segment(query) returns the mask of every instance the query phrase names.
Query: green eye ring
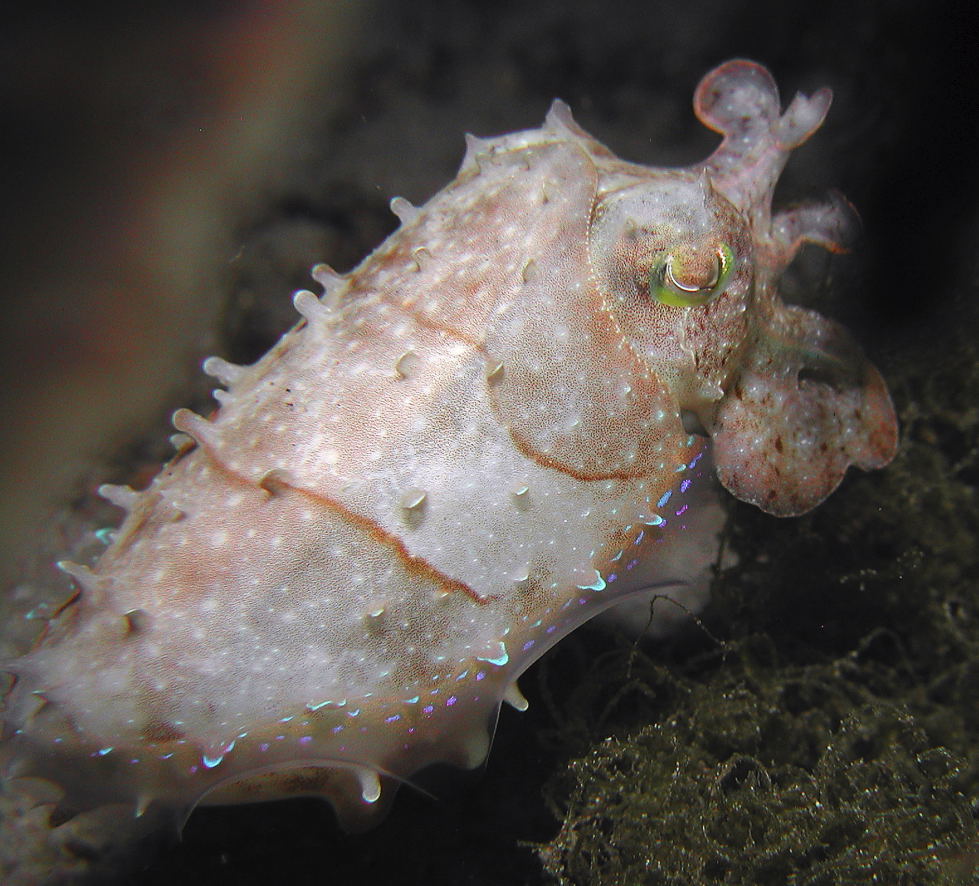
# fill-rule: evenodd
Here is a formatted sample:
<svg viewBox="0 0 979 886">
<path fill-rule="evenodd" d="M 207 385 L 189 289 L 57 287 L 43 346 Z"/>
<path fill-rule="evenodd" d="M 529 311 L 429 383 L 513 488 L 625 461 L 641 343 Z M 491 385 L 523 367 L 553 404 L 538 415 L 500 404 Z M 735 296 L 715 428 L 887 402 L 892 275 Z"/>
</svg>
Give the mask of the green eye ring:
<svg viewBox="0 0 979 886">
<path fill-rule="evenodd" d="M 725 289 L 734 265 L 735 257 L 732 249 L 726 244 L 721 244 L 715 249 L 716 266 L 713 280 L 705 287 L 685 285 L 681 280 L 677 280 L 674 271 L 675 258 L 670 253 L 652 266 L 649 276 L 649 296 L 661 304 L 678 307 L 695 307 L 704 305 L 719 295 Z"/>
</svg>

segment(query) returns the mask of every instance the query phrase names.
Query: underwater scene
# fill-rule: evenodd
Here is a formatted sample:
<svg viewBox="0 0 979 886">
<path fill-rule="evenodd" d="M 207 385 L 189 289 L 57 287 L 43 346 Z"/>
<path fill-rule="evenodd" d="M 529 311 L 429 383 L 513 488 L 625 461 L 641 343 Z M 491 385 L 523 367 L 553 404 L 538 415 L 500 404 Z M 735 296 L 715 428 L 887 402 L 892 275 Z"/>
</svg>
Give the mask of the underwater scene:
<svg viewBox="0 0 979 886">
<path fill-rule="evenodd" d="M 973 884 L 979 876 L 979 556 L 979 172 L 973 158 L 979 118 L 968 28 L 956 5 L 750 2 L 328 3 L 284 2 L 35 14 L 0 40 L 12 75 L 2 87 L 9 221 L 2 242 L 4 435 L 0 436 L 0 672 L 0 882 L 12 883 L 656 884 Z"/>
</svg>

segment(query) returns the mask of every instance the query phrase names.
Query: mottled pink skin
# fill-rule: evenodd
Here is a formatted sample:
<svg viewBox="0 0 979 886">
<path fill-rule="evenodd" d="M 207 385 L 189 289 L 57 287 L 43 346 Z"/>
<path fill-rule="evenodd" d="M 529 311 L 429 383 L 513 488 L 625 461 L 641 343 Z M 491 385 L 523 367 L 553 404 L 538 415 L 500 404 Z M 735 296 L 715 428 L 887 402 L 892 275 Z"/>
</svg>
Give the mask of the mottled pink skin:
<svg viewBox="0 0 979 886">
<path fill-rule="evenodd" d="M 777 281 L 805 241 L 839 252 L 856 224 L 855 211 L 836 193 L 829 204 L 808 204 L 771 216 L 771 197 L 790 150 L 801 144 L 822 124 L 832 99 L 829 89 L 818 90 L 810 99 L 798 94 L 781 117 L 776 87 L 766 69 L 748 62 L 731 62 L 708 74 L 695 91 L 695 109 L 702 122 L 726 136 L 721 146 L 704 164 L 713 185 L 749 217 L 756 245 L 754 323 L 739 370 L 716 405 L 709 425 L 719 479 L 734 495 L 780 517 L 801 514 L 815 506 L 835 489 L 850 464 L 869 470 L 889 463 L 897 448 L 897 422 L 885 383 L 844 328 L 812 311 L 782 304 L 777 294 Z"/>
<path fill-rule="evenodd" d="M 771 193 L 788 152 L 818 127 L 829 105 L 829 92 L 796 98 L 783 116 L 768 72 L 739 60 L 710 73 L 697 90 L 696 113 L 726 138 L 707 162 L 685 169 L 649 168 L 620 160 L 580 129 L 558 102 L 542 128 L 470 144 L 458 178 L 420 209 L 394 201 L 403 226 L 348 276 L 317 269 L 324 296 L 296 295 L 304 320 L 252 368 L 211 360 L 206 368 L 229 388 L 211 421 L 180 409 L 173 422 L 188 438 L 146 492 L 106 491 L 129 513 L 108 549 L 91 568 L 66 565 L 80 592 L 30 654 L 6 665 L 17 678 L 6 709 L 8 774 L 37 774 L 63 787 L 73 809 L 118 803 L 180 817 L 198 801 L 230 802 L 312 792 L 328 799 L 351 828 L 373 823 L 401 780 L 436 762 L 472 767 L 484 760 L 501 698 L 522 706 L 514 681 L 545 650 L 591 615 L 659 588 L 698 606 L 697 574 L 714 550 L 718 514 L 709 477 L 712 462 L 727 489 L 775 514 L 811 509 L 835 487 L 849 464 L 878 468 L 894 455 L 897 425 L 883 381 L 842 329 L 813 313 L 781 304 L 776 280 L 804 240 L 835 248 L 848 219 L 843 202 L 770 216 Z M 698 423 L 707 437 L 688 434 L 683 421 Z"/>
</svg>

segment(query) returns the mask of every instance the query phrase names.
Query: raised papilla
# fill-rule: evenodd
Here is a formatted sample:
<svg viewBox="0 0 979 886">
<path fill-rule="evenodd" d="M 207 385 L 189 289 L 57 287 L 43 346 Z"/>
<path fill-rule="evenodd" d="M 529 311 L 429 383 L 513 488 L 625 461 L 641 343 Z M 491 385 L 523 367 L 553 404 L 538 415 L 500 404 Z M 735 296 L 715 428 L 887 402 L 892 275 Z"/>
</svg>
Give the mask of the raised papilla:
<svg viewBox="0 0 979 886">
<path fill-rule="evenodd" d="M 145 491 L 103 488 L 127 514 L 96 563 L 63 565 L 78 592 L 49 623 L 32 652 L 2 665 L 16 677 L 4 711 L 6 775 L 37 775 L 58 785 L 72 811 L 121 802 L 131 811 L 162 810 L 180 822 L 198 802 L 225 803 L 310 793 L 326 797 L 349 829 L 372 824 L 404 779 L 437 762 L 476 767 L 487 754 L 500 702 L 523 704 L 515 679 L 552 644 L 599 611 L 657 588 L 683 598 L 715 544 L 715 475 L 732 494 L 776 515 L 801 514 L 829 495 L 851 463 L 868 470 L 888 463 L 896 449 L 896 418 L 882 378 L 841 326 L 779 299 L 778 279 L 804 241 L 840 249 L 851 214 L 842 198 L 771 215 L 771 195 L 788 154 L 819 127 L 831 103 L 828 90 L 795 98 L 783 113 L 768 71 L 752 62 L 731 61 L 708 74 L 695 92 L 696 115 L 724 139 L 707 161 L 675 170 L 623 162 L 581 129 L 558 101 L 540 128 L 488 140 L 471 138 L 457 178 L 420 208 L 392 200 L 402 226 L 349 274 L 313 269 L 324 294 L 297 293 L 301 321 L 254 366 L 235 366 L 213 356 L 204 366 L 223 386 L 213 417 L 177 411 L 178 452 Z"/>
</svg>

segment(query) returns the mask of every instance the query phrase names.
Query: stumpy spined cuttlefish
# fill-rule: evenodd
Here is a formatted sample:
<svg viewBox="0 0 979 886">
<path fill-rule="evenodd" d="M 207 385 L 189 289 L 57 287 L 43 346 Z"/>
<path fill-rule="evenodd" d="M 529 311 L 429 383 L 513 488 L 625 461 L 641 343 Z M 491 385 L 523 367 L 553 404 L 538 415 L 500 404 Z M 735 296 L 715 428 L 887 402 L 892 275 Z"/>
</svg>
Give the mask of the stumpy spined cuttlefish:
<svg viewBox="0 0 979 886">
<path fill-rule="evenodd" d="M 771 215 L 771 194 L 789 153 L 818 129 L 831 103 L 828 89 L 795 97 L 783 114 L 774 82 L 764 67 L 738 59 L 709 72 L 695 92 L 695 113 L 724 139 L 708 160 L 679 170 L 623 162 L 576 124 L 567 106 L 555 101 L 542 127 L 486 140 L 471 138 L 458 176 L 421 208 L 395 197 L 400 228 L 348 275 L 319 266 L 312 273 L 325 292 L 294 295 L 302 320 L 253 366 L 236 366 L 212 356 L 203 367 L 224 386 L 212 417 L 177 411 L 178 452 L 145 491 L 103 486 L 102 494 L 127 512 L 104 552 L 91 566 L 62 563 L 76 590 L 29 653 L 2 666 L 16 677 L 4 711 L 6 776 L 38 775 L 60 786 L 68 809 L 127 803 L 130 810 L 169 809 L 178 820 L 199 802 L 224 803 L 297 794 L 323 795 L 348 828 L 375 821 L 401 781 L 437 762 L 473 768 L 485 759 L 501 700 L 523 705 L 515 680 L 543 652 L 592 615 L 655 588 L 681 592 L 694 578 L 691 551 L 714 551 L 713 473 L 732 494 L 775 515 L 800 515 L 832 493 L 849 465 L 876 469 L 892 459 L 898 438 L 894 412 L 883 379 L 841 327 L 808 310 L 782 304 L 777 280 L 805 241 L 839 250 L 852 214 L 842 198 Z"/>
</svg>

